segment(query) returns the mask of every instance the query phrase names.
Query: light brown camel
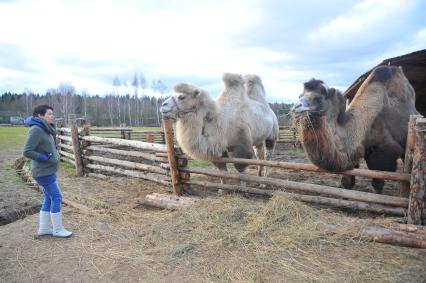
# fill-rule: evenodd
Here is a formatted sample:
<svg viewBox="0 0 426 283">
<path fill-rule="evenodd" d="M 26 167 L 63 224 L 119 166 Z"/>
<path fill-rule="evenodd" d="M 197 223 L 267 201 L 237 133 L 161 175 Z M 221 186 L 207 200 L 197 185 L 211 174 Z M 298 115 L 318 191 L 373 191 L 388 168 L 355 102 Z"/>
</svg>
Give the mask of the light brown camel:
<svg viewBox="0 0 426 283">
<path fill-rule="evenodd" d="M 396 171 L 396 160 L 403 156 L 406 143 L 409 115 L 418 113 L 415 107 L 415 92 L 403 72 L 401 67 L 387 66 L 380 66 L 372 71 L 360 88 L 346 109 L 345 99 L 341 93 L 335 89 L 327 87 L 322 81 L 313 79 L 304 84 L 304 90 L 293 110 L 298 120 L 299 132 L 305 151 L 311 162 L 321 168 L 332 171 L 342 171 L 352 169 L 358 166 L 361 158 L 365 159 L 369 169 L 389 171 Z M 381 193 L 384 185 L 383 180 L 373 179 L 372 185 L 377 193 Z M 353 188 L 355 181 L 354 177 L 343 177 L 342 186 L 348 188 Z"/>
<path fill-rule="evenodd" d="M 176 136 L 179 144 L 185 153 L 195 159 L 210 161 L 216 158 L 229 156 L 239 158 L 253 158 L 253 146 L 257 149 L 258 157 L 264 159 L 265 146 L 269 154 L 274 148 L 278 135 L 278 120 L 266 101 L 262 83 L 259 77 L 254 75 L 248 76 L 245 83 L 241 75 L 225 73 L 223 77 L 225 87 L 220 96 L 214 101 L 206 91 L 190 84 L 183 83 L 177 84 L 174 88 L 176 95 L 171 97 L 164 102 L 161 108 L 162 116 L 176 118 Z M 239 172 L 243 172 L 247 165 L 236 163 L 235 167 Z M 213 162 L 220 170 L 227 170 L 226 164 Z M 260 176 L 263 169 L 259 169 Z"/>
</svg>

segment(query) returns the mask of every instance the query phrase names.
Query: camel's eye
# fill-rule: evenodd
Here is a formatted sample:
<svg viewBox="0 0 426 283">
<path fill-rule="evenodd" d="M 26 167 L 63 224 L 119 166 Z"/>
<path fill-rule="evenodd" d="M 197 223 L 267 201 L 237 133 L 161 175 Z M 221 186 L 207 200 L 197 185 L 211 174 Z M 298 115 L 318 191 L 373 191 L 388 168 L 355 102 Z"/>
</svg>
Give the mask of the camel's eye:
<svg viewBox="0 0 426 283">
<path fill-rule="evenodd" d="M 185 98 L 185 96 L 181 95 L 183 96 L 179 96 L 178 99 L 180 100 L 184 100 Z"/>
<path fill-rule="evenodd" d="M 314 102 L 318 104 L 321 103 L 321 99 L 322 101 L 321 97 L 315 97 L 314 100 Z"/>
</svg>

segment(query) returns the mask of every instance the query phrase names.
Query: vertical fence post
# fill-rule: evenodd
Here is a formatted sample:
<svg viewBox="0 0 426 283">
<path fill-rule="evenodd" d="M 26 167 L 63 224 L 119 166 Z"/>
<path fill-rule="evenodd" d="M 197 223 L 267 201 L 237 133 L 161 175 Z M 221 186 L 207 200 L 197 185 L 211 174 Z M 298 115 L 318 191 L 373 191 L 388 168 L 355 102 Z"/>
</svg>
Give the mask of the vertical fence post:
<svg viewBox="0 0 426 283">
<path fill-rule="evenodd" d="M 180 172 L 179 175 L 179 177 L 182 183 L 183 183 L 182 186 L 184 191 L 188 192 L 190 188 L 190 184 L 187 183 L 190 181 L 190 173 L 188 172 Z M 186 168 L 188 165 L 188 160 L 186 156 L 181 151 L 178 157 L 178 167 L 181 168 Z"/>
<path fill-rule="evenodd" d="M 74 158 L 76 166 L 76 176 L 81 177 L 84 175 L 83 168 L 83 164 L 82 157 L 79 140 L 78 133 L 78 128 L 76 123 L 76 119 L 69 119 L 69 123 L 71 130 L 72 146 L 73 148 Z"/>
<path fill-rule="evenodd" d="M 426 122 L 426 118 L 417 118 L 415 124 L 415 132 L 414 153 L 412 165 L 409 200 L 409 205 L 407 214 L 408 218 L 407 222 L 409 224 L 422 225 L 422 216 L 424 205 L 425 188 L 424 171 L 426 167 L 426 144 L 425 140 Z"/>
<path fill-rule="evenodd" d="M 178 172 L 176 155 L 174 145 L 173 120 L 169 119 L 163 119 L 163 123 L 164 127 L 166 144 L 167 148 L 168 160 L 169 161 L 171 177 L 173 193 L 178 196 L 182 195 L 179 177 L 179 172 Z"/>
<path fill-rule="evenodd" d="M 164 145 L 166 143 L 165 138 L 165 134 L 163 129 L 160 133 L 161 133 L 161 141 Z"/>
<path fill-rule="evenodd" d="M 87 168 L 87 164 L 91 161 L 85 158 L 85 157 L 91 154 L 91 152 L 86 148 L 90 146 L 90 142 L 88 141 L 82 140 L 80 144 L 81 148 L 81 153 L 83 165 L 83 171 L 87 177 L 87 173 L 90 173 L 90 169 Z M 88 120 L 84 120 L 82 125 L 83 127 L 81 132 L 81 136 L 90 136 L 90 123 Z"/>
<path fill-rule="evenodd" d="M 62 139 L 58 138 L 58 135 L 63 135 L 63 132 L 57 129 L 64 127 L 63 126 L 62 118 L 61 120 L 57 119 L 59 120 L 56 120 L 56 134 L 57 134 L 55 138 L 56 140 L 56 145 L 57 149 L 59 152 L 59 156 L 61 157 L 60 151 L 62 150 L 61 144 L 62 144 L 61 140 Z"/>
<path fill-rule="evenodd" d="M 411 171 L 413 160 L 414 151 L 416 138 L 415 128 L 416 126 L 416 119 L 423 117 L 420 115 L 410 115 L 408 126 L 407 138 L 405 152 L 403 171 L 403 173 L 411 173 Z M 410 189 L 410 184 L 407 182 L 401 182 L 399 185 L 400 195 L 406 197 L 410 196 L 409 195 Z"/>
</svg>

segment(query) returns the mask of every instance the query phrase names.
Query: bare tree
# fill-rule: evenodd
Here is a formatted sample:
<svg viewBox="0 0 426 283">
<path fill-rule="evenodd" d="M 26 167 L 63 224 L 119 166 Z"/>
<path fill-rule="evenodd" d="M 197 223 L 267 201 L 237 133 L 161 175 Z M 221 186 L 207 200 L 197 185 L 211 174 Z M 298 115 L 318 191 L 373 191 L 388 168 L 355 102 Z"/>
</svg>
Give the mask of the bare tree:
<svg viewBox="0 0 426 283">
<path fill-rule="evenodd" d="M 75 110 L 73 102 L 73 97 L 75 94 L 75 89 L 73 85 L 71 83 L 67 82 L 61 82 L 58 87 L 57 91 L 59 95 L 59 101 L 63 115 L 64 115 L 64 124 L 68 123 L 67 122 L 67 119 L 69 114 L 74 114 Z"/>
<path fill-rule="evenodd" d="M 128 112 L 129 124 L 130 128 L 132 126 L 132 122 L 131 107 L 131 98 L 129 94 L 130 93 L 129 91 L 129 87 L 127 82 L 124 82 L 125 89 L 127 90 L 127 94 L 126 96 L 127 100 Z"/>
<path fill-rule="evenodd" d="M 28 88 L 25 88 L 23 93 L 25 96 L 26 112 L 26 114 L 29 114 L 32 107 L 30 103 L 30 99 L 31 99 L 30 95 L 32 92 L 33 91 Z"/>
<path fill-rule="evenodd" d="M 120 125 L 121 123 L 121 111 L 120 94 L 118 89 L 121 85 L 121 83 L 118 77 L 116 75 L 113 82 L 114 92 L 114 93 L 117 98 L 117 103 L 118 117 L 118 121 Z"/>
<path fill-rule="evenodd" d="M 82 92 L 83 106 L 84 118 L 87 118 L 87 104 L 88 94 L 86 89 L 85 88 Z"/>
<path fill-rule="evenodd" d="M 140 109 L 141 125 L 142 127 L 144 124 L 143 115 L 144 105 L 145 99 L 144 101 L 145 91 L 147 87 L 147 82 L 145 77 L 143 73 L 141 73 L 140 76 L 140 86 L 142 93 L 142 97 L 141 101 L 142 105 Z"/>
<path fill-rule="evenodd" d="M 139 125 L 139 106 L 138 108 L 139 102 L 138 96 L 139 80 L 136 72 L 134 75 L 134 77 L 132 83 L 132 85 L 134 88 L 135 107 L 135 124 L 138 125 Z"/>
<path fill-rule="evenodd" d="M 154 80 L 152 86 L 153 89 L 161 94 L 161 96 L 167 91 L 168 87 L 160 80 Z M 156 107 L 156 114 L 158 126 L 161 126 L 160 117 L 160 111 L 159 111 L 161 104 L 159 103 L 161 100 L 157 98 L 155 101 Z"/>
</svg>

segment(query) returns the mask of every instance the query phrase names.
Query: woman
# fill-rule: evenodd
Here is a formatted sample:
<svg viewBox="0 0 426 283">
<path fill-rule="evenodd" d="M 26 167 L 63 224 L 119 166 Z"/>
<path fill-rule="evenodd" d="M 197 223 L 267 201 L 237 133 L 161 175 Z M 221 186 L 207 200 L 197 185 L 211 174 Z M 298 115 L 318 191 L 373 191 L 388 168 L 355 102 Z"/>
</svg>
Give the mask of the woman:
<svg viewBox="0 0 426 283">
<path fill-rule="evenodd" d="M 47 105 L 38 105 L 33 110 L 33 116 L 28 117 L 25 122 L 30 128 L 24 149 L 23 155 L 28 158 L 32 159 L 31 165 L 31 169 L 33 176 L 36 181 L 43 189 L 44 197 L 40 213 L 40 220 L 38 232 L 38 236 L 47 235 L 51 235 L 55 237 L 67 238 L 71 236 L 72 232 L 66 230 L 62 223 L 61 205 L 62 201 L 62 195 L 61 190 L 57 182 L 56 173 L 58 171 L 60 159 L 59 154 L 56 148 L 55 137 L 56 132 L 54 124 L 55 120 L 52 107 Z"/>
</svg>

